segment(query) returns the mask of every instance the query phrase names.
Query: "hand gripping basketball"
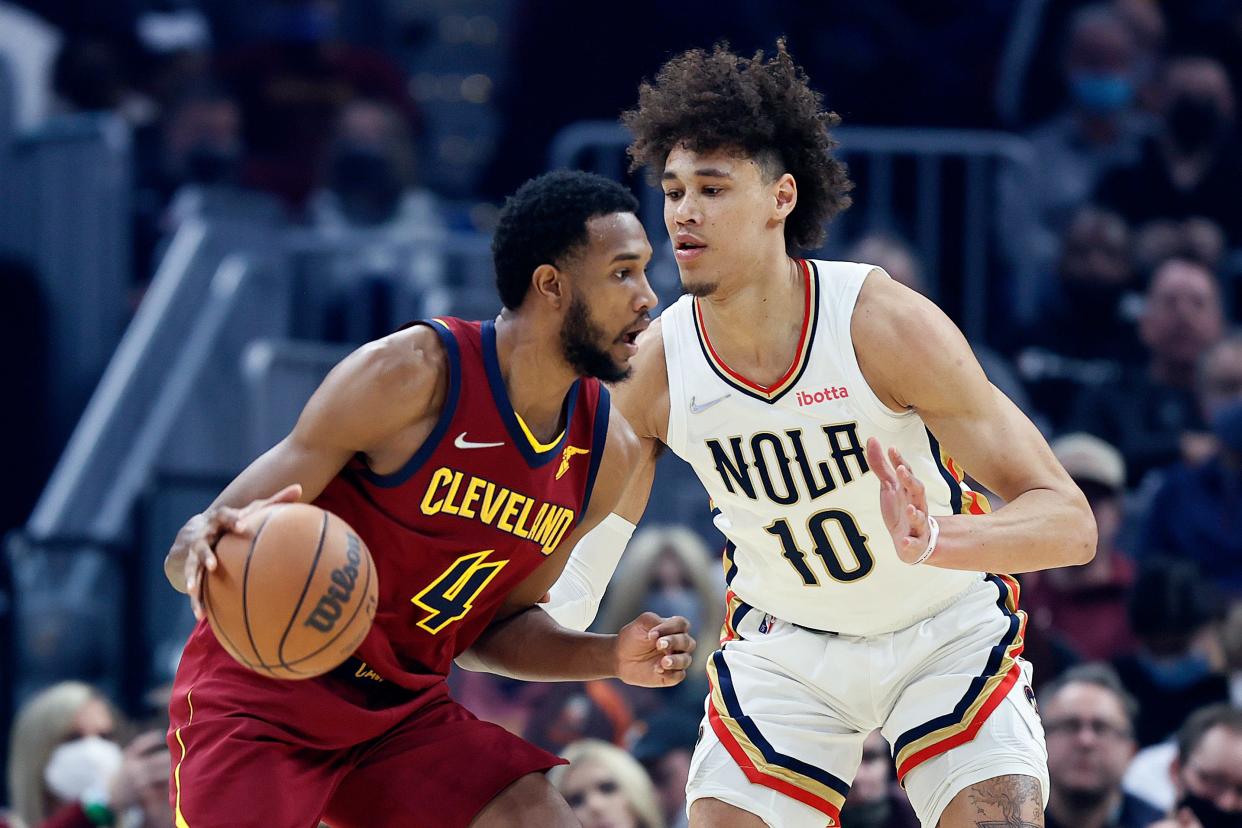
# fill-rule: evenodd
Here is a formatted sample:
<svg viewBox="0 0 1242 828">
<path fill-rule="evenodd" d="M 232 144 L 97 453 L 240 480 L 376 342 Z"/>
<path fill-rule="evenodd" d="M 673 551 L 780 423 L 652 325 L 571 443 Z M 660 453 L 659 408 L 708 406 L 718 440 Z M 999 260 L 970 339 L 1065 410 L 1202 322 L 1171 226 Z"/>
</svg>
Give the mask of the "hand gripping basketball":
<svg viewBox="0 0 1242 828">
<path fill-rule="evenodd" d="M 268 498 L 256 500 L 241 509 L 217 505 L 193 517 L 181 528 L 166 558 L 164 573 L 174 588 L 189 595 L 195 618 L 200 620 L 205 616 L 201 598 L 204 569 L 214 571 L 218 564 L 213 548 L 225 533 L 234 533 L 247 538 L 254 530 L 245 525 L 245 517 L 271 504 L 299 501 L 303 490 L 299 484 L 291 484 Z"/>
<path fill-rule="evenodd" d="M 696 643 L 689 633 L 689 621 L 680 615 L 665 619 L 651 612 L 645 612 L 620 630 L 616 639 L 617 677 L 633 686 L 654 687 L 674 686 L 684 680 Z"/>
</svg>

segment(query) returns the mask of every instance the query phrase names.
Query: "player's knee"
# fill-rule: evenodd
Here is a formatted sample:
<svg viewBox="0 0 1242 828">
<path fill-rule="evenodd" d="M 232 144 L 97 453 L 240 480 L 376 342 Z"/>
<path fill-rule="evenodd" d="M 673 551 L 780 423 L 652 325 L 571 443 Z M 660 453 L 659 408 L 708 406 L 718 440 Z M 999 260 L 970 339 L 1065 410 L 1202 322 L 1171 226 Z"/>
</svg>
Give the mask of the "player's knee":
<svg viewBox="0 0 1242 828">
<path fill-rule="evenodd" d="M 530 773 L 521 777 L 511 784 L 490 801 L 471 823 L 471 828 L 499 828 L 503 826 L 548 826 L 552 828 L 576 828 L 579 824 L 566 802 L 549 782 L 543 773 Z"/>
<path fill-rule="evenodd" d="M 1014 774 L 995 777 L 968 786 L 955 795 L 940 817 L 938 828 L 964 828 L 977 825 L 995 823 L 1016 828 L 1044 828 L 1042 789 L 1039 780 L 1032 776 Z"/>
</svg>

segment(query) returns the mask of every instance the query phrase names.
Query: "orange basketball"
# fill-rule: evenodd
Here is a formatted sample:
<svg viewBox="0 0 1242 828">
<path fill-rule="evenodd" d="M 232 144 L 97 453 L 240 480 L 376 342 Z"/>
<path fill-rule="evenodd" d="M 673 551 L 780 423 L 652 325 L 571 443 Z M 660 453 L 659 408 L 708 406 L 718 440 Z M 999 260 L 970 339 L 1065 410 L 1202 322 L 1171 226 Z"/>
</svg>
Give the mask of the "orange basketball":
<svg viewBox="0 0 1242 828">
<path fill-rule="evenodd" d="M 261 674 L 281 679 L 304 679 L 323 674 L 340 665 L 362 642 L 371 627 L 377 605 L 377 578 L 370 552 L 351 527 L 337 516 L 310 504 L 290 503 L 268 506 L 247 518 L 248 525 L 256 527 L 252 538 L 226 533 L 215 546 L 219 566 L 204 580 L 203 597 L 209 623 L 220 643 L 239 663 Z"/>
</svg>

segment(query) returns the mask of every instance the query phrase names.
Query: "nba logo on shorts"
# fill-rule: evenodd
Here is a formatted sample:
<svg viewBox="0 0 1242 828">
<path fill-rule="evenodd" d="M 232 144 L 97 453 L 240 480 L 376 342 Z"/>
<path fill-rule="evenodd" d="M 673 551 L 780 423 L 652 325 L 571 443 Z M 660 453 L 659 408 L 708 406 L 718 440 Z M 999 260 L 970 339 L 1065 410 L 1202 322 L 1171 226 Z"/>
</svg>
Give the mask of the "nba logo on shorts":
<svg viewBox="0 0 1242 828">
<path fill-rule="evenodd" d="M 765 613 L 758 627 L 758 632 L 761 634 L 766 634 L 770 631 L 775 620 L 770 614 Z"/>
</svg>

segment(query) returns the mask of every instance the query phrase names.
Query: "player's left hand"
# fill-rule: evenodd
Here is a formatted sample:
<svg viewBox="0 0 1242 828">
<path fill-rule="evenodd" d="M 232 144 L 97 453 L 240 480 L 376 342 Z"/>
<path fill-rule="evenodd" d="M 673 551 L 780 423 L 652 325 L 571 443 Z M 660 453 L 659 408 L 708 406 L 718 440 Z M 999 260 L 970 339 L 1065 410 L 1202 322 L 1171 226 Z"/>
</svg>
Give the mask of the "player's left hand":
<svg viewBox="0 0 1242 828">
<path fill-rule="evenodd" d="M 651 612 L 645 612 L 620 630 L 616 638 L 616 676 L 627 684 L 646 687 L 663 687 L 676 685 L 685 679 L 696 643 L 689 633 L 689 621 L 681 616 L 663 618 Z"/>
<path fill-rule="evenodd" d="M 868 464 L 880 481 L 880 502 L 883 519 L 891 535 L 898 555 L 903 562 L 914 563 L 926 549 L 930 539 L 925 488 L 895 448 L 883 449 L 875 437 L 867 440 L 866 451 Z"/>
</svg>

